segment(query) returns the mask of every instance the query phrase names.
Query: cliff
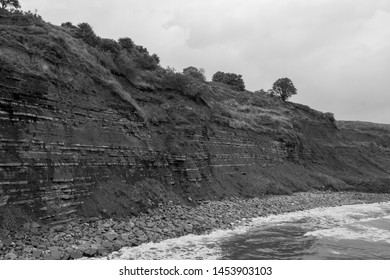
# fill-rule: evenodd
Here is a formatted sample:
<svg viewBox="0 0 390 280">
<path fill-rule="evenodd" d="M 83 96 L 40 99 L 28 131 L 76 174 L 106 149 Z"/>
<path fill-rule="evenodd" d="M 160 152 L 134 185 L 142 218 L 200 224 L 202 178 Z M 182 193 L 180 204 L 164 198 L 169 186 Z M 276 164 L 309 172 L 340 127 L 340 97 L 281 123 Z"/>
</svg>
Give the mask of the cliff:
<svg viewBox="0 0 390 280">
<path fill-rule="evenodd" d="M 134 215 L 169 201 L 186 204 L 195 204 L 200 201 L 218 199 L 232 196 L 253 197 L 269 194 L 285 194 L 316 189 L 388 192 L 390 180 L 390 127 L 347 122 L 335 122 L 331 114 L 325 114 L 299 104 L 281 101 L 277 98 L 247 91 L 237 92 L 225 85 L 208 82 L 192 81 L 183 88 L 165 85 L 167 72 L 160 68 L 153 71 L 139 69 L 133 78 L 102 63 L 100 53 L 76 37 L 69 28 L 54 26 L 29 16 L 0 12 L 0 221 L 11 224 L 20 219 L 37 219 L 49 223 L 64 222 L 79 216 L 95 216 L 112 217 Z"/>
</svg>

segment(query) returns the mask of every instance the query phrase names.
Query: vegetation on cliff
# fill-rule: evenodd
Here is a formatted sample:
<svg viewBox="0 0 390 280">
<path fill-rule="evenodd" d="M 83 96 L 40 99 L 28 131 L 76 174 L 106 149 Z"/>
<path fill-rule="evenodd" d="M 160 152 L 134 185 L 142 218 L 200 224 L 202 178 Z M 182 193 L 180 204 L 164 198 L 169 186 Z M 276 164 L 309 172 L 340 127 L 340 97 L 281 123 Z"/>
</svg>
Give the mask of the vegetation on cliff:
<svg viewBox="0 0 390 280">
<path fill-rule="evenodd" d="M 212 81 L 226 84 L 231 86 L 231 88 L 236 90 L 239 91 L 244 91 L 245 89 L 245 85 L 241 75 L 233 73 L 225 73 L 221 71 L 219 71 L 215 73 L 212 78 Z"/>
</svg>

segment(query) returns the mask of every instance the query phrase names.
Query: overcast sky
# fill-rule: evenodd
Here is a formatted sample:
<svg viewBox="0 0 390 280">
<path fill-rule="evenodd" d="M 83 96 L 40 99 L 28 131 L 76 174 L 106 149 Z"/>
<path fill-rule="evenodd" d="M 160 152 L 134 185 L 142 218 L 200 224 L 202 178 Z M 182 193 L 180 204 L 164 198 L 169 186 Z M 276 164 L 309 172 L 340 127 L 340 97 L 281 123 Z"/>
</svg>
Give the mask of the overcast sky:
<svg viewBox="0 0 390 280">
<path fill-rule="evenodd" d="M 209 80 L 216 71 L 230 72 L 242 74 L 248 90 L 269 89 L 277 78 L 289 77 L 299 91 L 290 101 L 306 104 L 317 110 L 334 113 L 338 120 L 357 120 L 390 123 L 390 0 L 114 0 L 108 1 L 86 0 L 20 0 L 23 10 L 36 10 L 45 20 L 57 25 L 69 21 L 75 24 L 88 21 L 98 36 L 115 39 L 129 36 L 137 44 L 145 46 L 151 53 L 157 53 L 161 60 L 161 65 L 173 67 L 179 71 L 188 66 L 203 67 Z"/>
</svg>

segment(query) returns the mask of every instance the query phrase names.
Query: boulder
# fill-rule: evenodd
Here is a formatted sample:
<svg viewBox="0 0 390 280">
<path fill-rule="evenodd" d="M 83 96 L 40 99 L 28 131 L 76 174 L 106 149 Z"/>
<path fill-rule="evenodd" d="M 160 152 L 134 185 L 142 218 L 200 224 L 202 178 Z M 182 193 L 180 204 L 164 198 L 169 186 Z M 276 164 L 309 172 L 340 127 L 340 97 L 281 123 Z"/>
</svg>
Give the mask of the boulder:
<svg viewBox="0 0 390 280">
<path fill-rule="evenodd" d="M 141 244 L 142 243 L 138 240 L 134 238 L 133 237 L 130 241 L 129 239 L 129 243 L 133 244 L 131 245 L 133 246 L 137 246 Z"/>
<path fill-rule="evenodd" d="M 98 250 L 96 249 L 98 248 L 89 248 L 83 252 L 84 256 L 88 257 L 92 257 L 96 255 Z"/>
<path fill-rule="evenodd" d="M 141 235 L 137 237 L 137 240 L 143 243 L 144 241 L 145 243 L 148 239 L 148 236 L 146 235 Z"/>
<path fill-rule="evenodd" d="M 79 259 L 83 257 L 83 253 L 79 250 L 75 250 L 70 253 L 70 258 L 75 259 Z"/>
<path fill-rule="evenodd" d="M 32 252 L 32 257 L 36 259 L 40 258 L 41 257 L 43 253 L 42 250 L 40 250 L 34 249 Z"/>
<path fill-rule="evenodd" d="M 26 246 L 23 250 L 23 252 L 28 253 L 32 253 L 34 250 L 34 248 L 30 246 Z"/>
<path fill-rule="evenodd" d="M 184 227 L 185 231 L 189 233 L 193 231 L 193 225 L 189 224 L 188 224 L 184 225 Z"/>
<path fill-rule="evenodd" d="M 62 251 L 61 251 L 58 249 L 52 249 L 54 250 L 50 250 L 51 259 L 54 260 L 60 260 L 63 254 Z"/>
<path fill-rule="evenodd" d="M 7 238 L 3 239 L 3 242 L 4 246 L 8 246 L 6 247 L 11 246 L 12 242 L 13 243 L 11 239 L 10 238 Z"/>
<path fill-rule="evenodd" d="M 94 240 L 97 244 L 101 244 L 103 241 L 103 239 L 97 236 L 94 238 Z"/>
<path fill-rule="evenodd" d="M 32 222 L 30 225 L 31 228 L 34 229 L 40 228 L 42 226 L 40 224 L 36 222 Z"/>
<path fill-rule="evenodd" d="M 120 236 L 122 240 L 127 241 L 129 241 L 131 234 L 129 233 L 122 233 Z"/>
<path fill-rule="evenodd" d="M 113 241 L 116 239 L 117 239 L 118 235 L 119 234 L 115 233 L 109 232 L 111 233 L 107 233 L 103 235 L 107 240 L 112 242 Z"/>
<path fill-rule="evenodd" d="M 24 239 L 25 235 L 21 233 L 16 233 L 14 236 L 15 238 L 21 240 L 19 239 Z"/>
<path fill-rule="evenodd" d="M 65 230 L 64 226 L 60 225 L 55 226 L 51 227 L 50 231 L 53 232 L 63 232 L 61 231 Z"/>
<path fill-rule="evenodd" d="M 5 259 L 12 260 L 14 260 L 18 258 L 18 257 L 15 253 L 11 252 L 5 255 Z"/>
<path fill-rule="evenodd" d="M 101 246 L 108 249 L 112 249 L 113 247 L 113 243 L 107 240 L 104 240 L 101 244 Z"/>
<path fill-rule="evenodd" d="M 113 246 L 114 246 L 114 250 L 119 250 L 127 245 L 127 243 L 125 241 L 121 240 L 115 240 Z"/>
</svg>

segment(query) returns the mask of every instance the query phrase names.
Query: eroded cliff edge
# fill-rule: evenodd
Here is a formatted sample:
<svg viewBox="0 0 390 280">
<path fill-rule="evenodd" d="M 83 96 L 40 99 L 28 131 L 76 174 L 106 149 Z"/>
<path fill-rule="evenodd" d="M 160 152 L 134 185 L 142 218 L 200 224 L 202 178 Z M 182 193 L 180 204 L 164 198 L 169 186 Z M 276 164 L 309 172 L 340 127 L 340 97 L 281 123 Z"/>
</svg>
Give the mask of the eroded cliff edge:
<svg viewBox="0 0 390 280">
<path fill-rule="evenodd" d="M 336 123 L 330 114 L 324 114 L 299 104 L 283 102 L 276 98 L 250 92 L 237 92 L 224 85 L 213 83 L 191 83 L 185 92 L 156 84 L 151 86 L 145 83 L 136 84 L 120 73 L 108 70 L 86 44 L 72 36 L 68 29 L 29 19 L 22 16 L 17 17 L 2 13 L 0 17 L 0 209 L 2 214 L 26 216 L 46 222 L 63 222 L 78 216 L 102 216 L 111 217 L 132 215 L 167 202 L 194 204 L 201 200 L 219 199 L 231 196 L 253 197 L 268 194 L 281 194 L 316 189 L 388 192 L 390 184 L 390 127 L 385 125 L 379 128 L 374 125 L 343 122 Z"/>
</svg>

